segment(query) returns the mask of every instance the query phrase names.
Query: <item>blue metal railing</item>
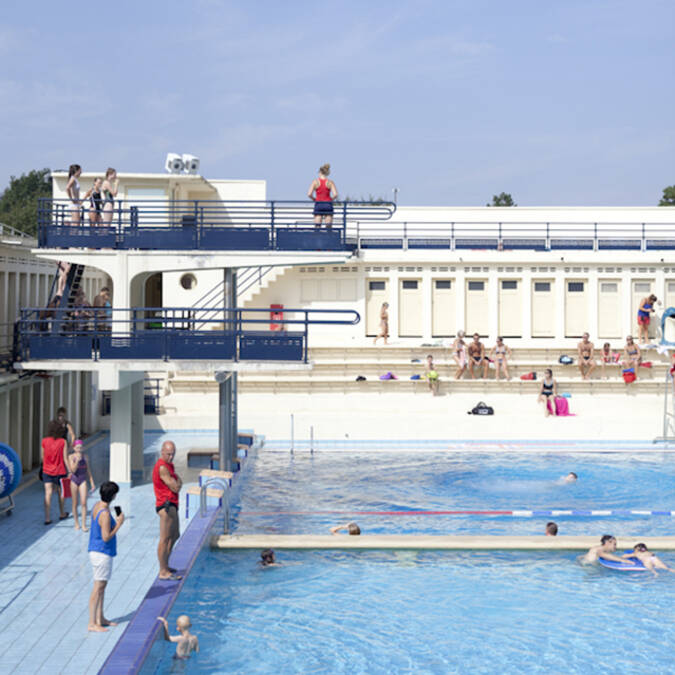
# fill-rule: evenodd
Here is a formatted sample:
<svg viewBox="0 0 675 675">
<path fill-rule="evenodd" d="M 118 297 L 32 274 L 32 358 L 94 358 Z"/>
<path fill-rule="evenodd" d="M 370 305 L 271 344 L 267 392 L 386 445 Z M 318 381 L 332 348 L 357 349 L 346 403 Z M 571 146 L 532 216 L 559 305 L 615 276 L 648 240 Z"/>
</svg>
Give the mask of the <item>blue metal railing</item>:
<svg viewBox="0 0 675 675">
<path fill-rule="evenodd" d="M 102 310 L 90 308 L 53 309 L 48 312 L 40 308 L 22 308 L 15 337 L 15 351 L 20 361 L 77 359 L 96 360 L 116 359 L 135 360 L 162 360 L 287 361 L 308 362 L 308 328 L 313 325 L 354 325 L 360 322 L 360 315 L 355 310 L 283 309 L 282 315 L 267 308 L 246 309 L 240 308 L 141 308 Z M 210 330 L 198 329 L 203 325 L 210 325 Z M 203 312 L 210 314 L 204 319 Z"/>
<path fill-rule="evenodd" d="M 76 204 L 66 199 L 40 199 L 38 209 L 38 243 L 40 247 L 57 248 L 91 248 L 181 250 L 343 250 L 347 249 L 346 235 L 348 223 L 382 221 L 390 219 L 397 208 L 394 203 L 335 202 L 332 225 L 315 226 L 312 201 L 135 200 L 116 200 L 100 213 L 82 203 Z"/>
<path fill-rule="evenodd" d="M 458 250 L 470 249 L 491 250 L 536 250 L 540 251 L 571 250 L 601 251 L 606 250 L 675 250 L 675 223 L 618 222 L 505 222 L 501 220 L 479 222 L 411 221 L 399 222 L 391 220 L 381 224 L 358 223 L 355 232 L 348 228 L 347 243 L 356 250 L 369 249 L 433 249 Z"/>
</svg>

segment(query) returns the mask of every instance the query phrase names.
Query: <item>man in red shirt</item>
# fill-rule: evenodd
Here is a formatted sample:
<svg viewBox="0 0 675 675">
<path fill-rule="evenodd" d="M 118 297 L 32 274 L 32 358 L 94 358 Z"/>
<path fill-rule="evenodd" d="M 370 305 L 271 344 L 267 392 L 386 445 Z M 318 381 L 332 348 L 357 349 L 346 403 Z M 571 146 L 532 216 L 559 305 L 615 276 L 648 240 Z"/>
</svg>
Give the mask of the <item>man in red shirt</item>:
<svg viewBox="0 0 675 675">
<path fill-rule="evenodd" d="M 178 514 L 179 492 L 182 486 L 182 481 L 176 473 L 172 462 L 176 451 L 175 444 L 171 441 L 165 441 L 161 447 L 160 456 L 153 469 L 152 479 L 156 501 L 156 511 L 160 518 L 160 535 L 157 553 L 160 567 L 159 579 L 176 580 L 181 578 L 174 569 L 169 567 L 169 559 L 173 548 L 179 537 L 179 521 Z"/>
</svg>

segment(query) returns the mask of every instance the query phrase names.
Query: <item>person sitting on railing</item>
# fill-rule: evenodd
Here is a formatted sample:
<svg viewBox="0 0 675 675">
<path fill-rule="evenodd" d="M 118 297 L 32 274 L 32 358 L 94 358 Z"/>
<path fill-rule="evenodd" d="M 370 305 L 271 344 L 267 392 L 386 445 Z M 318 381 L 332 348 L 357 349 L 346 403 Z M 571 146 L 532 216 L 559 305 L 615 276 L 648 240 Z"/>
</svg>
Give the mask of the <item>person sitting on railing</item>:
<svg viewBox="0 0 675 675">
<path fill-rule="evenodd" d="M 80 164 L 72 164 L 69 168 L 68 181 L 66 187 L 66 193 L 71 201 L 71 217 L 70 224 L 75 225 L 80 225 L 80 185 L 78 179 L 82 171 Z"/>
<path fill-rule="evenodd" d="M 100 224 L 102 220 L 103 198 L 101 190 L 102 188 L 102 179 L 98 176 L 94 181 L 93 186 L 84 194 L 83 201 L 89 200 L 90 205 L 89 212 L 89 219 L 92 226 Z"/>
<path fill-rule="evenodd" d="M 110 225 L 113 217 L 114 204 L 114 200 L 118 193 L 118 185 L 119 181 L 117 177 L 116 170 L 113 168 L 107 168 L 102 187 L 104 200 L 103 209 L 103 221 L 104 225 Z"/>
<path fill-rule="evenodd" d="M 314 207 L 314 223 L 316 228 L 320 228 L 323 222 L 329 230 L 333 221 L 333 201 L 338 199 L 338 194 L 337 188 L 334 182 L 328 178 L 330 171 L 330 164 L 326 163 L 319 168 L 319 177 L 313 180 L 306 195 L 315 202 Z"/>
</svg>

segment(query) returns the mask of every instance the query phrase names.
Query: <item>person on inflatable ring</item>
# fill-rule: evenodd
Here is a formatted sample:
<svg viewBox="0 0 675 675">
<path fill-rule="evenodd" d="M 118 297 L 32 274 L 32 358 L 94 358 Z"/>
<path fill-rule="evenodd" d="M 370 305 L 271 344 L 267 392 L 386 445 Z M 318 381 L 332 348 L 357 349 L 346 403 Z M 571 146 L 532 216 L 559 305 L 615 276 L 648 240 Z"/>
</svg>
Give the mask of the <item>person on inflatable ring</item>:
<svg viewBox="0 0 675 675">
<path fill-rule="evenodd" d="M 600 545 L 591 547 L 585 556 L 581 560 L 581 564 L 590 564 L 597 563 L 599 558 L 607 560 L 612 560 L 616 562 L 629 563 L 635 564 L 635 562 L 629 559 L 614 554 L 617 548 L 617 542 L 615 537 L 608 534 L 601 536 Z"/>
<path fill-rule="evenodd" d="M 654 554 L 650 552 L 644 543 L 637 543 L 633 549 L 633 553 L 624 554 L 622 557 L 625 561 L 629 561 L 633 558 L 638 560 L 649 570 L 656 576 L 658 576 L 657 569 L 666 570 L 675 573 L 675 569 L 669 567 Z"/>
</svg>

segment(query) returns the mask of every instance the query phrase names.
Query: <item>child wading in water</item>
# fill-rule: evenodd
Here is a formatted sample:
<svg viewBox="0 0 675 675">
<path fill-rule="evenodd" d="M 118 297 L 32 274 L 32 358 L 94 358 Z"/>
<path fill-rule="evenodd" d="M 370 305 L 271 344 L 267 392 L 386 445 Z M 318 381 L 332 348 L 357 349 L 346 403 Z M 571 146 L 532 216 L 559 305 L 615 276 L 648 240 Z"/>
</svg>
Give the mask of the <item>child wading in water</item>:
<svg viewBox="0 0 675 675">
<path fill-rule="evenodd" d="M 86 525 L 87 505 L 87 497 L 88 493 L 87 484 L 88 479 L 92 491 L 96 488 L 88 463 L 86 455 L 83 449 L 83 441 L 78 439 L 73 442 L 73 452 L 68 458 L 68 468 L 71 485 L 72 509 L 75 529 L 80 529 L 80 525 L 78 521 L 78 497 L 81 505 L 81 527 L 84 532 L 89 531 Z"/>
<path fill-rule="evenodd" d="M 191 623 L 188 615 L 180 615 L 176 621 L 176 625 L 179 635 L 171 636 L 169 632 L 168 621 L 163 617 L 157 617 L 158 621 L 162 622 L 164 629 L 165 640 L 176 643 L 176 651 L 175 658 L 185 659 L 189 657 L 193 651 L 199 653 L 199 644 L 197 636 L 190 633 Z"/>
</svg>

